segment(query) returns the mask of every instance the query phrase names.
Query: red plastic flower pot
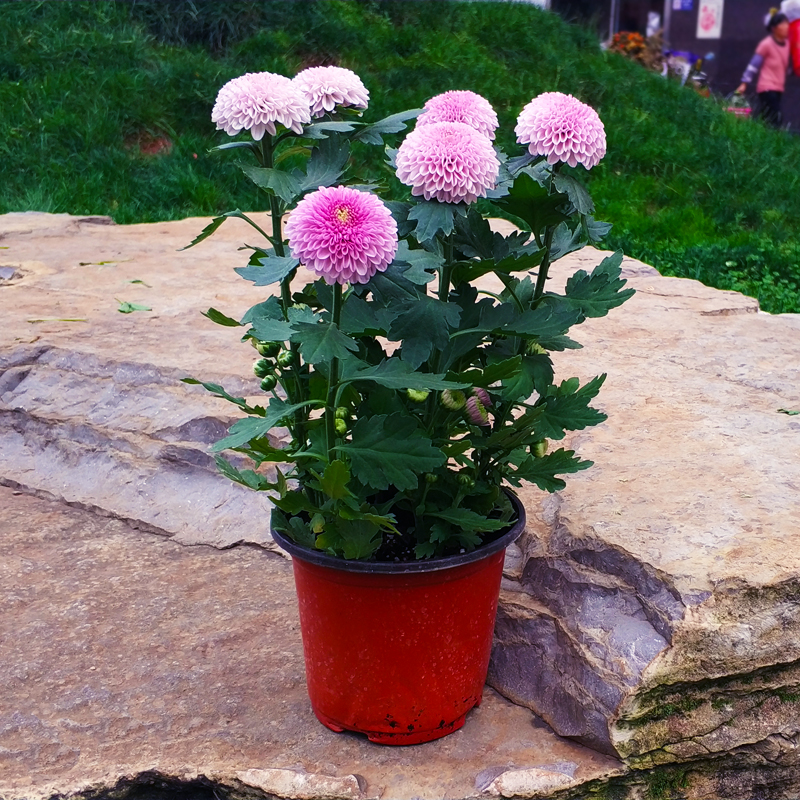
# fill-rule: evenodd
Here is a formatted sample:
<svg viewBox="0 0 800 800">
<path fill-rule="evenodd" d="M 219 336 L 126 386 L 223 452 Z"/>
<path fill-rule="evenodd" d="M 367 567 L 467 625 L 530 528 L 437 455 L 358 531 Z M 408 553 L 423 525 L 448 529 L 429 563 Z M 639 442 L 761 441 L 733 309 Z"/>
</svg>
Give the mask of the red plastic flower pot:
<svg viewBox="0 0 800 800">
<path fill-rule="evenodd" d="M 512 528 L 494 541 L 470 553 L 427 561 L 396 563 L 349 561 L 304 548 L 274 531 L 275 540 L 292 555 L 299 606 L 309 696 L 314 713 L 325 726 L 337 732 L 347 730 L 365 733 L 372 742 L 397 745 L 417 744 L 440 738 L 462 727 L 468 710 L 480 704 L 489 662 L 505 548 L 518 537 L 525 525 L 525 510 L 515 496 L 511 497 L 518 517 Z"/>
</svg>

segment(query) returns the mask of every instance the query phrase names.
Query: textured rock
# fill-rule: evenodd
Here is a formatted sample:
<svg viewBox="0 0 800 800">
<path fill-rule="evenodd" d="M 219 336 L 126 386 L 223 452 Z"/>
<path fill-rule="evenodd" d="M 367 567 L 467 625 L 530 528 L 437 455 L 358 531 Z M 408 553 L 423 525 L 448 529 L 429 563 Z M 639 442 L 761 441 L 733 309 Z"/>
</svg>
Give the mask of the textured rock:
<svg viewBox="0 0 800 800">
<path fill-rule="evenodd" d="M 518 710 L 491 694 L 473 718 L 494 721 L 462 751 L 458 733 L 439 747 L 471 767 L 441 781 L 415 766 L 413 787 L 419 797 L 468 796 L 527 777 L 564 783 L 526 792 L 574 797 L 601 791 L 609 781 L 621 791 L 682 794 L 692 798 L 796 798 L 800 793 L 800 635 L 800 551 L 793 543 L 800 519 L 800 421 L 778 410 L 800 410 L 800 318 L 761 314 L 754 300 L 680 279 L 662 278 L 651 268 L 626 258 L 623 272 L 638 294 L 622 307 L 573 331 L 587 349 L 555 355 L 560 377 L 610 375 L 596 403 L 609 414 L 608 423 L 573 436 L 568 443 L 597 465 L 571 478 L 565 491 L 549 497 L 529 488 L 522 492 L 530 521 L 525 536 L 509 551 L 490 680 L 497 691 L 540 714 L 558 732 L 613 757 L 591 763 L 560 751 Z M 0 281 L 0 298 L 6 322 L 0 332 L 0 482 L 107 514 L 185 542 L 208 542 L 225 548 L 238 540 L 268 546 L 268 502 L 216 476 L 206 446 L 233 417 L 231 406 L 177 380 L 186 375 L 202 376 L 245 396 L 256 392 L 255 380 L 246 380 L 253 358 L 234 333 L 199 317 L 209 304 L 235 317 L 263 296 L 231 271 L 242 262 L 236 247 L 252 238 L 247 224 L 233 219 L 197 248 L 176 252 L 203 228 L 205 219 L 121 227 L 104 219 L 13 213 L 0 218 L 4 262 L 14 276 Z M 47 737 L 36 713 L 17 701 L 13 726 L 0 739 L 0 756 L 27 737 L 55 760 L 29 784 L 43 797 L 51 775 L 58 789 L 100 770 L 85 754 L 103 736 L 118 737 L 90 726 L 82 745 Z M 228 757 L 224 776 L 248 769 L 290 769 L 334 777 L 357 773 L 394 795 L 388 756 L 353 750 L 346 765 L 329 756 L 292 757 L 297 739 L 265 759 Z M 199 774 L 190 766 L 219 751 L 200 744 L 199 758 L 170 759 L 170 743 L 189 719 L 176 704 L 178 721 L 143 740 L 141 759 L 109 758 L 107 781 L 161 767 L 170 775 Z M 589 248 L 556 264 L 554 281 L 595 264 L 603 255 Z M 153 312 L 118 313 L 118 300 L 149 305 Z M 574 787 L 554 764 L 578 763 Z M 387 771 L 367 775 L 360 758 Z M 306 710 L 297 723 L 316 730 Z M 28 590 L 11 589 L 12 605 Z M 34 665 L 47 660 L 30 648 Z M 294 709 L 305 708 L 299 688 Z M 497 712 L 508 727 L 494 728 Z"/>
<path fill-rule="evenodd" d="M 111 786 L 117 799 L 126 797 L 125 788 L 147 786 L 167 775 L 187 782 L 201 776 L 224 789 L 220 798 L 389 798 L 397 800 L 474 797 L 476 775 L 501 763 L 501 770 L 569 763 L 579 784 L 624 772 L 622 764 L 557 736 L 531 713 L 487 689 L 481 706 L 470 713 L 463 729 L 440 741 L 407 748 L 381 747 L 361 736 L 333 733 L 317 722 L 308 703 L 291 566 L 286 560 L 255 546 L 226 549 L 182 546 L 169 539 L 131 529 L 129 524 L 0 487 L 0 744 L 0 796 L 5 800 L 36 800 L 88 791 L 93 798 Z"/>
<path fill-rule="evenodd" d="M 565 491 L 544 499 L 528 488 L 521 493 L 529 514 L 529 529 L 518 543 L 524 555 L 505 583 L 489 682 L 505 695 L 538 711 L 557 731 L 640 767 L 668 762 L 711 763 L 718 769 L 748 760 L 768 773 L 772 768 L 776 785 L 798 770 L 797 742 L 800 738 L 800 552 L 794 543 L 800 519 L 800 423 L 778 409 L 800 409 L 800 316 L 759 314 L 754 300 L 638 270 L 627 274 L 638 295 L 605 319 L 589 321 L 574 332 L 587 349 L 558 356 L 557 374 L 587 378 L 604 371 L 610 374 L 597 403 L 610 415 L 607 423 L 574 436 L 570 443 L 596 465 L 571 479 Z M 800 793 L 795 776 L 791 792 Z"/>
</svg>

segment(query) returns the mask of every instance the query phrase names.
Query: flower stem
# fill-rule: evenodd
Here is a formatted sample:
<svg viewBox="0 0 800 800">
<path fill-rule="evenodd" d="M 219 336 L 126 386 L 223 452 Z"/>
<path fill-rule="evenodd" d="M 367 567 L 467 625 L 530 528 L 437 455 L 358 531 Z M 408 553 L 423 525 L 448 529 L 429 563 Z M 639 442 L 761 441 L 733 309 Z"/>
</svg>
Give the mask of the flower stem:
<svg viewBox="0 0 800 800">
<path fill-rule="evenodd" d="M 334 459 L 335 438 L 336 436 L 335 427 L 336 398 L 339 379 L 339 358 L 333 357 L 330 361 L 327 398 L 325 409 L 325 418 L 328 464 Z M 333 288 L 332 322 L 339 328 L 343 301 L 343 289 L 341 284 L 336 282 Z"/>
</svg>

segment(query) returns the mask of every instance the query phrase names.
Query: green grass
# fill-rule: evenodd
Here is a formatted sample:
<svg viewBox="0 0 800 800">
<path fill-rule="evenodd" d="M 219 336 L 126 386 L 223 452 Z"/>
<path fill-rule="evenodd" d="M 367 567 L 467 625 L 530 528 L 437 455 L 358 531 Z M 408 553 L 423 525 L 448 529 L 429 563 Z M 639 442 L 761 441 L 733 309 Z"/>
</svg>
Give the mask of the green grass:
<svg viewBox="0 0 800 800">
<path fill-rule="evenodd" d="M 486 96 L 496 108 L 502 124 L 499 142 L 508 151 L 517 151 L 512 129 L 518 112 L 532 96 L 552 89 L 571 93 L 596 107 L 608 130 L 609 155 L 588 175 L 599 216 L 615 224 L 609 243 L 670 273 L 757 296 L 766 310 L 800 312 L 800 245 L 795 238 L 800 217 L 800 138 L 725 113 L 719 105 L 599 48 L 594 32 L 523 3 L 308 0 L 293 2 L 242 0 L 132 0 L 128 2 L 40 2 L 8 0 L 0 3 L 0 145 L 0 212 L 34 209 L 79 214 L 109 214 L 119 223 L 162 220 L 263 206 L 263 199 L 236 168 L 236 154 L 208 154 L 209 148 L 228 139 L 210 123 L 210 110 L 221 84 L 246 71 L 268 70 L 290 75 L 309 64 L 336 63 L 358 72 L 371 92 L 370 119 L 423 103 L 431 95 L 450 89 L 469 88 Z M 124 145 L 143 132 L 170 137 L 175 145 L 168 155 L 144 156 Z M 366 156 L 365 170 L 383 170 L 379 153 Z"/>
</svg>

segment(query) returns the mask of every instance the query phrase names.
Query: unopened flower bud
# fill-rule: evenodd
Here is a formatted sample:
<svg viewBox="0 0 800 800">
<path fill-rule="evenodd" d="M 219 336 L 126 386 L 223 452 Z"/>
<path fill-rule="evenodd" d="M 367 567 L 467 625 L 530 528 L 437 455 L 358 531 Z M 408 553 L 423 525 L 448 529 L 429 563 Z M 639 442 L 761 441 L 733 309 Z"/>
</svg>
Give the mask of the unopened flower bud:
<svg viewBox="0 0 800 800">
<path fill-rule="evenodd" d="M 450 410 L 458 410 L 464 407 L 466 400 L 464 392 L 457 390 L 448 390 L 450 389 L 442 391 L 440 398 L 441 405 Z"/>
<path fill-rule="evenodd" d="M 434 484 L 438 481 L 438 477 L 436 474 L 432 473 L 426 473 L 425 476 L 425 481 L 429 484 Z"/>
<path fill-rule="evenodd" d="M 492 407 L 492 403 L 489 395 L 487 391 L 480 387 L 473 387 L 472 394 L 480 401 L 484 408 L 488 408 Z"/>
<path fill-rule="evenodd" d="M 424 402 L 427 398 L 430 392 L 426 390 L 407 389 L 406 392 L 408 397 L 411 401 L 416 403 L 420 403 Z"/>
<path fill-rule="evenodd" d="M 260 386 L 263 391 L 270 391 L 276 387 L 277 383 L 277 377 L 273 374 L 264 376 L 261 382 Z"/>
<path fill-rule="evenodd" d="M 294 363 L 295 357 L 294 353 L 289 350 L 284 350 L 278 354 L 276 361 L 277 360 L 278 365 L 285 368 L 290 366 Z"/>
<path fill-rule="evenodd" d="M 348 426 L 346 420 L 337 418 L 334 422 L 335 431 L 339 435 L 343 435 L 347 433 Z"/>
<path fill-rule="evenodd" d="M 537 458 L 543 457 L 546 453 L 548 448 L 548 444 L 547 440 L 542 440 L 535 443 L 532 447 L 532 451 L 533 455 Z"/>
<path fill-rule="evenodd" d="M 349 416 L 348 409 L 345 407 L 337 407 L 335 410 L 335 418 L 339 420 L 347 420 Z"/>
<path fill-rule="evenodd" d="M 478 397 L 473 396 L 467 399 L 465 408 L 468 417 L 474 424 L 482 426 L 490 426 L 488 413 L 485 407 Z"/>
<path fill-rule="evenodd" d="M 256 349 L 261 356 L 270 357 L 276 356 L 280 351 L 281 347 L 280 343 L 271 341 L 267 342 L 252 340 Z"/>
<path fill-rule="evenodd" d="M 263 358 L 254 363 L 253 370 L 254 374 L 259 378 L 263 378 L 273 373 L 272 363 L 266 359 Z"/>
<path fill-rule="evenodd" d="M 469 489 L 474 488 L 475 482 L 473 478 L 469 475 L 465 473 L 459 473 L 457 479 L 459 484 L 464 487 Z"/>
</svg>

